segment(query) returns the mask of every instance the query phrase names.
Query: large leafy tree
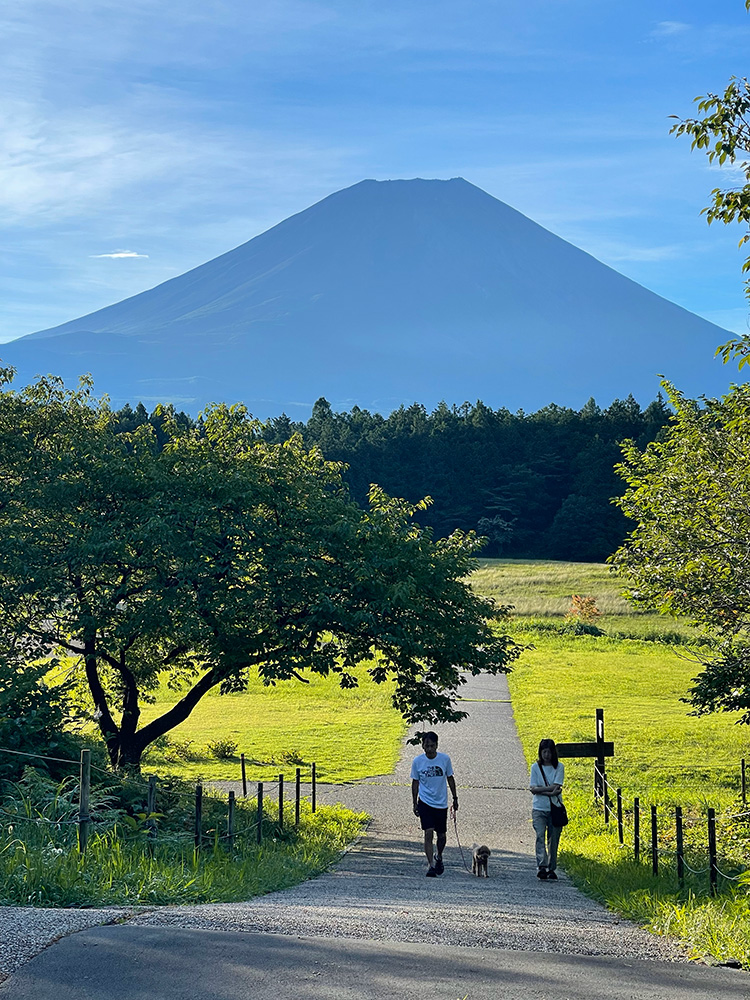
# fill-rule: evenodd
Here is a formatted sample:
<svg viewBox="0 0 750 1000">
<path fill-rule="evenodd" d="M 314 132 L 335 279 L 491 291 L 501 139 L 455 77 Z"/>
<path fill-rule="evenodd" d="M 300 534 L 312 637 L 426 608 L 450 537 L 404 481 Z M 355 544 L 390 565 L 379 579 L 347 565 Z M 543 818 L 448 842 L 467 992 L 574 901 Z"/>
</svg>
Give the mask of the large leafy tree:
<svg viewBox="0 0 750 1000">
<path fill-rule="evenodd" d="M 59 648 L 81 658 L 97 721 L 114 765 L 136 768 L 147 745 L 185 719 L 208 690 L 242 691 L 250 672 L 256 669 L 267 683 L 304 678 L 305 673 L 338 673 L 343 687 L 355 686 L 354 668 L 375 656 L 369 670 L 376 682 L 393 681 L 393 702 L 409 721 L 454 721 L 464 716 L 453 704 L 464 672 L 507 671 L 519 648 L 488 625 L 489 606 L 466 583 L 479 540 L 462 532 L 437 542 L 413 520 L 418 508 L 372 487 L 367 510 L 352 502 L 342 481 L 342 467 L 305 448 L 298 436 L 278 445 L 262 441 L 259 425 L 240 407 L 212 406 L 196 427 L 178 426 L 165 412 L 159 442 L 149 424 L 119 434 L 108 406 L 93 399 L 90 383 L 70 392 L 55 378 L 45 378 L 18 393 L 8 386 L 13 372 L 6 369 L 0 400 L 0 616 L 7 637 L 23 635 L 39 656 Z M 176 705 L 146 725 L 140 725 L 141 706 L 165 679 L 182 693 Z"/>
<path fill-rule="evenodd" d="M 709 400 L 702 408 L 665 383 L 675 413 L 674 422 L 662 440 L 650 444 L 642 451 L 632 442 L 624 444 L 624 460 L 619 469 L 629 486 L 618 504 L 638 525 L 612 559 L 632 580 L 628 595 L 637 606 L 687 618 L 703 629 L 712 644 L 700 647 L 702 666 L 688 697 L 698 714 L 719 710 L 742 712 L 741 721 L 750 724 L 750 646 L 747 633 L 750 626 L 750 385 L 739 386 L 721 400 Z"/>
</svg>

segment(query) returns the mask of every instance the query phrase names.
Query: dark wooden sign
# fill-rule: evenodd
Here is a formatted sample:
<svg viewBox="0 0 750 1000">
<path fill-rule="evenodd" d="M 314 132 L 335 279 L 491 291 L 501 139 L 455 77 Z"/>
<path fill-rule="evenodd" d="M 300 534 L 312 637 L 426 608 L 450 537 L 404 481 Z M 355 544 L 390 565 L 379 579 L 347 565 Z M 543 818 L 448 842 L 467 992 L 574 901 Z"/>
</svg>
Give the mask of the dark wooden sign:
<svg viewBox="0 0 750 1000">
<path fill-rule="evenodd" d="M 556 743 L 557 757 L 564 758 L 599 757 L 614 757 L 614 742 L 578 742 Z"/>
<path fill-rule="evenodd" d="M 605 810 L 605 820 L 609 819 L 609 801 L 606 790 L 605 757 L 614 757 L 614 742 L 604 742 L 604 709 L 596 709 L 596 740 L 592 742 L 578 742 L 556 743 L 558 758 L 579 758 L 590 757 L 595 758 L 594 769 L 594 791 L 596 798 L 604 798 Z"/>
</svg>

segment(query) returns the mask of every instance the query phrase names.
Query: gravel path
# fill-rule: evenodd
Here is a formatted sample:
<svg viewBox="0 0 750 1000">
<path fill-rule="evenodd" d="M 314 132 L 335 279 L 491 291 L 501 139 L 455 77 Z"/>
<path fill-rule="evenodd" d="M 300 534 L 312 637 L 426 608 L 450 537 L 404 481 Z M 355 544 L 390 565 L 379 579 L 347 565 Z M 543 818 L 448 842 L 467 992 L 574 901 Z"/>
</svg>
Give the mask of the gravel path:
<svg viewBox="0 0 750 1000">
<path fill-rule="evenodd" d="M 291 889 L 245 903 L 162 908 L 133 918 L 137 925 L 162 925 L 407 942 L 417 941 L 507 949 L 657 959 L 685 957 L 675 941 L 651 935 L 586 898 L 561 873 L 558 883 L 541 883 L 535 876 L 527 769 L 515 728 L 505 676 L 471 678 L 464 691 L 469 719 L 461 725 L 440 728 L 440 746 L 453 760 L 460 800 L 458 831 L 467 861 L 473 841 L 488 843 L 492 851 L 489 879 L 476 879 L 464 870 L 453 831 L 450 827 L 444 876 L 427 880 L 418 823 L 411 810 L 409 767 L 416 748 L 406 746 L 394 774 L 349 786 L 321 788 L 321 800 L 339 800 L 374 817 L 365 837 L 333 870 Z"/>
<path fill-rule="evenodd" d="M 346 786 L 320 786 L 319 801 L 340 801 L 374 817 L 366 834 L 331 871 L 293 888 L 242 903 L 162 908 L 137 912 L 130 910 L 44 910 L 12 907 L 0 908 L 0 980 L 58 938 L 83 928 L 128 918 L 131 924 L 181 927 L 400 942 L 423 942 L 576 955 L 672 960 L 686 957 L 676 941 L 651 935 L 579 894 L 561 871 L 558 883 L 541 883 L 535 876 L 527 769 L 516 732 L 505 678 L 471 678 L 463 691 L 469 718 L 462 725 L 440 727 L 441 748 L 452 757 L 460 796 L 458 832 L 468 862 L 472 841 L 488 843 L 492 851 L 488 879 L 476 879 L 464 870 L 452 827 L 449 832 L 445 875 L 427 880 L 418 823 L 411 811 L 409 767 L 416 748 L 406 746 L 394 774 Z"/>
</svg>

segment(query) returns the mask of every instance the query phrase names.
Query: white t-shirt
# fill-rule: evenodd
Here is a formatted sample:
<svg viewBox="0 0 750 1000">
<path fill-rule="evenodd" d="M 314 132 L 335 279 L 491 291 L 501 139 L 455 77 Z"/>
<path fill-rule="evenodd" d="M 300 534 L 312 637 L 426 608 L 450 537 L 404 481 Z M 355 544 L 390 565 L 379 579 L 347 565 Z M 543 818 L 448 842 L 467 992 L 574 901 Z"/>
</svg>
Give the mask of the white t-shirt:
<svg viewBox="0 0 750 1000">
<path fill-rule="evenodd" d="M 530 778 L 530 787 L 555 784 L 564 785 L 564 766 L 560 761 L 555 769 L 551 765 L 544 765 L 544 773 L 546 780 L 542 775 L 538 762 L 534 762 L 531 767 Z M 532 810 L 550 812 L 550 796 L 534 794 L 532 798 Z"/>
<path fill-rule="evenodd" d="M 419 800 L 434 808 L 447 808 L 448 802 L 447 777 L 452 776 L 453 772 L 451 760 L 449 756 L 438 751 L 433 759 L 429 759 L 424 753 L 414 759 L 411 769 L 411 779 L 419 781 Z"/>
</svg>

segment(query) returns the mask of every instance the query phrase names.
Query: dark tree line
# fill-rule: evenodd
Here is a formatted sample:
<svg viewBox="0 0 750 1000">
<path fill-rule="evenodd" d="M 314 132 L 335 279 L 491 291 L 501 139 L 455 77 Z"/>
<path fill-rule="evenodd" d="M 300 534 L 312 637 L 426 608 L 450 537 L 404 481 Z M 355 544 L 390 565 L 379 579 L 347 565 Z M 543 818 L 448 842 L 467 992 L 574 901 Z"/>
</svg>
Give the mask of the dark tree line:
<svg viewBox="0 0 750 1000">
<path fill-rule="evenodd" d="M 656 438 L 668 422 L 671 412 L 661 395 L 643 410 L 632 396 L 601 409 L 592 398 L 580 411 L 552 405 L 531 414 L 492 409 L 481 402 L 450 407 L 443 403 L 430 413 L 420 403 L 400 408 L 387 417 L 358 408 L 337 414 L 323 397 L 316 403 L 308 422 L 295 422 L 284 414 L 265 423 L 261 433 L 267 443 L 279 443 L 300 432 L 307 447 L 318 446 L 326 459 L 347 463 L 346 478 L 355 501 L 365 505 L 370 484 L 375 482 L 388 493 L 415 502 L 428 495 L 435 502 L 422 516 L 438 536 L 448 536 L 455 528 L 476 530 L 489 538 L 485 555 L 601 561 L 617 549 L 628 531 L 629 521 L 610 499 L 623 493 L 625 485 L 613 469 L 621 457 L 620 442 L 631 438 L 640 449 Z M 117 413 L 118 424 L 126 431 L 150 421 L 160 437 L 164 414 L 157 411 L 150 416 L 141 403 L 134 411 L 129 406 Z M 191 422 L 185 414 L 175 414 L 179 423 Z"/>
</svg>

